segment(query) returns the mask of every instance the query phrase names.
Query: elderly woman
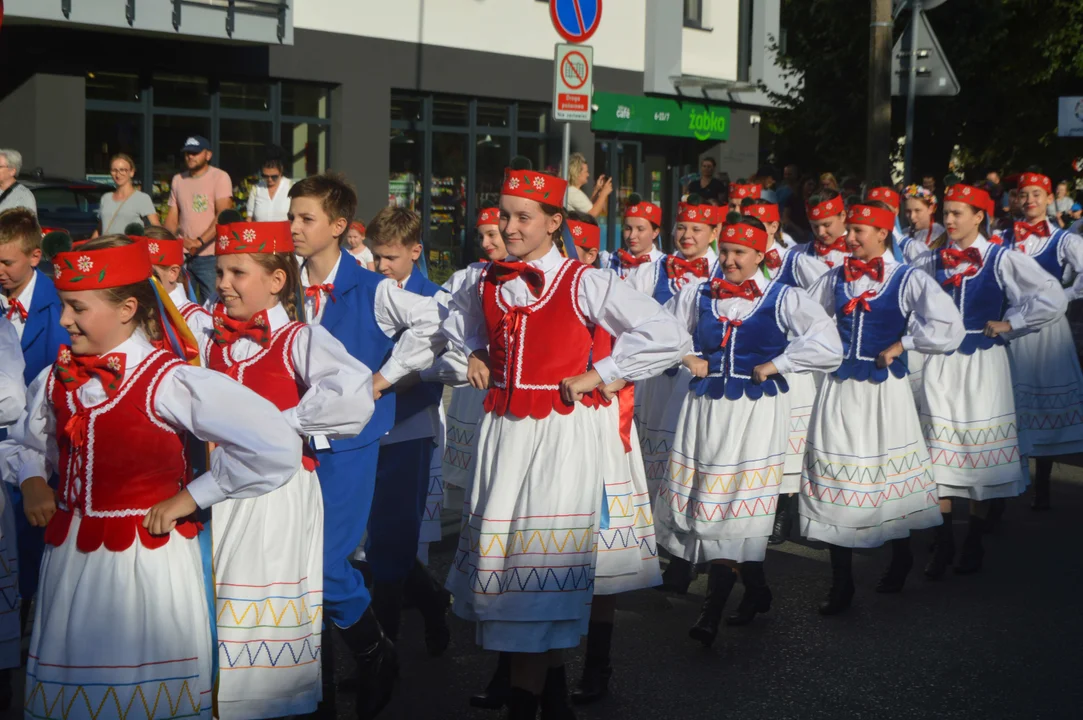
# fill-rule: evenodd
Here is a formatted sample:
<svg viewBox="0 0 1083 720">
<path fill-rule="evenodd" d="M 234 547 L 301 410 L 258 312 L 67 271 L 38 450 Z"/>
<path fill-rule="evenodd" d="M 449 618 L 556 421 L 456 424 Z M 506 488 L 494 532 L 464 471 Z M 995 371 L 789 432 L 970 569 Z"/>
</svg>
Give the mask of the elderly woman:
<svg viewBox="0 0 1083 720">
<path fill-rule="evenodd" d="M 103 195 L 100 204 L 100 224 L 93 234 L 93 238 L 103 235 L 123 233 L 128 225 L 138 223 L 145 226 L 161 224 L 159 216 L 150 196 L 144 192 L 136 190 L 133 181 L 136 171 L 136 167 L 132 158 L 125 153 L 118 153 L 110 160 L 110 174 L 116 187 L 115 191 Z"/>
<path fill-rule="evenodd" d="M 289 192 L 292 183 L 286 176 L 280 150 L 273 148 L 264 161 L 260 173 L 260 180 L 250 193 L 247 203 L 247 216 L 249 221 L 258 222 L 283 221 L 287 220 L 290 205 Z"/>
<path fill-rule="evenodd" d="M 594 217 L 601 215 L 605 210 L 609 195 L 612 191 L 612 180 L 604 175 L 599 176 L 594 186 L 593 192 L 590 197 L 581 189 L 589 179 L 589 168 L 585 156 L 581 153 L 576 152 L 571 154 L 569 158 L 568 177 L 569 184 L 566 205 L 568 209 L 586 213 Z"/>
</svg>

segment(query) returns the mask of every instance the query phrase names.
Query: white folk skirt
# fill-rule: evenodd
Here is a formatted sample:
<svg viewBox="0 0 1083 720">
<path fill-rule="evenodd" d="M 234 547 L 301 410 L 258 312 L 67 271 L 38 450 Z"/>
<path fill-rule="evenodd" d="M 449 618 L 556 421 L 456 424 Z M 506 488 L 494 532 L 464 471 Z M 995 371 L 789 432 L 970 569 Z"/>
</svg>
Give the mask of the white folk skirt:
<svg viewBox="0 0 1083 720">
<path fill-rule="evenodd" d="M 446 416 L 446 441 L 442 457 L 442 478 L 444 486 L 444 507 L 458 511 L 462 509 L 466 493 L 472 485 L 474 475 L 479 424 L 484 413 L 483 407 L 486 391 L 466 386 L 453 388 Z"/>
<path fill-rule="evenodd" d="M 442 536 L 441 514 L 444 506 L 443 458 L 445 449 L 445 439 L 447 422 L 445 413 L 442 404 L 438 407 L 441 426 L 434 438 L 435 446 L 431 455 L 427 495 L 422 517 L 422 521 L 419 536 L 419 544 L 423 544 L 440 541 Z"/>
<path fill-rule="evenodd" d="M 824 379 L 810 421 L 800 500 L 801 532 L 810 539 L 850 548 L 875 548 L 890 540 L 906 537 L 911 531 L 941 524 L 935 479 L 908 380 L 890 376 L 882 383 L 840 379 L 831 375 Z"/>
<path fill-rule="evenodd" d="M 817 393 L 817 379 L 823 375 L 819 373 L 792 373 L 785 376 L 789 386 L 788 393 L 791 409 L 787 452 L 783 480 L 780 492 L 784 494 L 794 494 L 800 491 L 800 479 L 805 457 L 808 423 Z"/>
<path fill-rule="evenodd" d="M 677 425 L 676 436 L 666 480 L 659 491 L 656 520 L 660 544 L 674 555 L 694 563 L 725 559 L 739 562 L 764 560 L 785 468 L 791 412 L 788 392 L 753 400 L 743 396 L 735 400 L 717 399 L 688 392 L 685 398 Z"/>
<path fill-rule="evenodd" d="M 939 496 L 983 500 L 1018 496 L 1025 489 L 1029 473 L 1020 451 L 1010 365 L 1006 349 L 1002 345 L 970 354 L 933 355 L 926 358 L 923 386 L 921 422 L 932 462 Z"/>
<path fill-rule="evenodd" d="M 680 407 L 692 376 L 682 364 L 673 375 L 664 373 L 636 383 L 636 395 L 637 413 L 634 420 L 638 429 L 642 456 L 648 483 L 652 496 L 656 496 L 657 490 L 666 474 Z"/>
<path fill-rule="evenodd" d="M 565 416 L 554 411 L 541 420 L 484 414 L 480 422 L 475 479 L 470 489 L 459 542 L 446 587 L 454 596 L 453 611 L 465 620 L 477 623 L 477 641 L 487 650 L 534 653 L 577 646 L 587 626 L 594 583 L 597 535 L 602 498 L 605 446 L 603 413 L 580 404 Z"/>
<path fill-rule="evenodd" d="M 212 509 L 212 534 L 214 546 L 220 678 L 218 693 L 219 718 L 251 719 L 313 713 L 322 697 L 321 668 L 323 609 L 323 505 L 317 474 L 302 468 L 286 485 L 259 497 L 223 501 Z"/>
<path fill-rule="evenodd" d="M 619 396 L 610 406 L 599 410 L 603 424 L 603 437 L 606 441 L 604 460 L 604 504 L 608 519 L 608 529 L 599 529 L 597 544 L 597 560 L 595 580 L 595 595 L 611 595 L 661 585 L 661 577 L 650 496 L 639 446 L 633 439 L 637 437 L 634 420 L 630 432 L 630 450 L 626 451 L 620 432 Z"/>
<path fill-rule="evenodd" d="M 76 514 L 61 547 L 45 546 L 26 676 L 24 712 L 26 718 L 63 718 L 67 720 L 102 720 L 106 718 L 200 718 L 208 720 L 212 717 L 212 645 L 199 538 L 186 539 L 174 530 L 165 546 L 149 550 L 137 540 L 127 549 L 116 553 L 102 548 L 86 554 L 75 547 L 81 518 Z"/>
<path fill-rule="evenodd" d="M 1083 376 L 1067 319 L 1063 316 L 1039 331 L 1011 341 L 1009 348 L 1014 363 L 1015 399 L 1020 431 L 1025 437 L 1023 443 L 1033 456 L 1046 457 L 1083 452 Z"/>
<path fill-rule="evenodd" d="M 21 664 L 21 606 L 18 588 L 18 559 L 14 510 L 6 483 L 0 483 L 0 501 L 3 505 L 0 515 L 0 669 L 18 668 Z"/>
</svg>

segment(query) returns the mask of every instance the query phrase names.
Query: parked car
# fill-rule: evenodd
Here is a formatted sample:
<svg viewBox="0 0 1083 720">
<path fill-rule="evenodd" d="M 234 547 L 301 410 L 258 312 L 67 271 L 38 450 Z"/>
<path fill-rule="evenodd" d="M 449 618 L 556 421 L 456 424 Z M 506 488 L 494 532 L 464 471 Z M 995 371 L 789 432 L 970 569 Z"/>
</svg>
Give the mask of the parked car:
<svg viewBox="0 0 1083 720">
<path fill-rule="evenodd" d="M 46 227 L 64 229 L 76 240 L 87 239 L 98 228 L 100 220 L 100 200 L 103 194 L 112 191 L 112 187 L 92 182 L 49 177 L 39 172 L 18 177 L 19 182 L 28 188 L 34 196 L 37 206 L 39 224 Z"/>
</svg>

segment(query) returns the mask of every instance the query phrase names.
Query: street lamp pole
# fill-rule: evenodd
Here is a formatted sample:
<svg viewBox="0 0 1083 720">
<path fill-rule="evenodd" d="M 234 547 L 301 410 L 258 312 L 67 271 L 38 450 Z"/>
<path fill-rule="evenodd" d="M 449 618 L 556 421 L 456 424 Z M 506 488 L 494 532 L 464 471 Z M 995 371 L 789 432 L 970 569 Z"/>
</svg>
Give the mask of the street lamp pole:
<svg viewBox="0 0 1083 720">
<path fill-rule="evenodd" d="M 870 44 L 869 50 L 868 120 L 866 154 L 866 181 L 875 184 L 887 183 L 889 179 L 891 108 L 892 29 L 893 25 L 891 0 L 871 0 Z"/>
<path fill-rule="evenodd" d="M 907 52 L 909 60 L 907 92 L 906 135 L 904 157 L 904 182 L 908 184 L 913 182 L 913 148 L 918 52 L 917 40 L 919 23 L 922 11 L 923 0 L 910 0 L 911 19 L 910 28 L 909 46 Z"/>
</svg>

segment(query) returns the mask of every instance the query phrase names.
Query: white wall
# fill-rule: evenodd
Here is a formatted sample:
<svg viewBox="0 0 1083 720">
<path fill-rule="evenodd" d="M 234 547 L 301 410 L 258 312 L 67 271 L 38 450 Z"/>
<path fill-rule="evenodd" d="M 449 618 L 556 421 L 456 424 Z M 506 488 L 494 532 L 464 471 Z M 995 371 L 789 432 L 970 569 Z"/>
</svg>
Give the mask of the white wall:
<svg viewBox="0 0 1083 720">
<path fill-rule="evenodd" d="M 729 80 L 737 80 L 737 53 L 739 4 L 738 0 L 703 0 L 704 25 L 711 30 L 684 28 L 682 42 L 682 74 Z"/>
</svg>

